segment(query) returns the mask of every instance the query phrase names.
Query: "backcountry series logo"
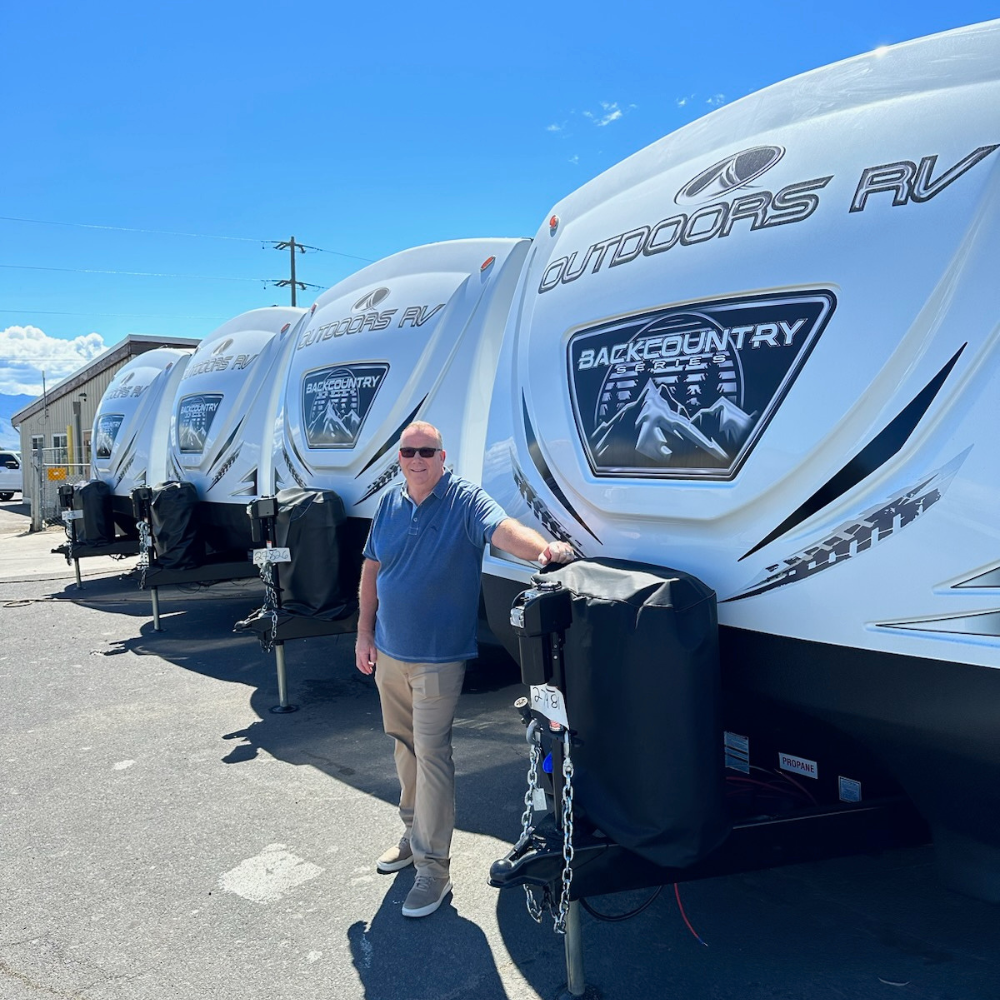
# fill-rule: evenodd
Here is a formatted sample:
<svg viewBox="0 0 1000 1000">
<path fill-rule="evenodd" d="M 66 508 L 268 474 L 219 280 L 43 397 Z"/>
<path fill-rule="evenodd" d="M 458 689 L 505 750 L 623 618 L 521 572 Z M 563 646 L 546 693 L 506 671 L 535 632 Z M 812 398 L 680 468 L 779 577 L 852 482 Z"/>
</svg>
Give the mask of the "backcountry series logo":
<svg viewBox="0 0 1000 1000">
<path fill-rule="evenodd" d="M 770 422 L 832 314 L 837 301 L 831 292 L 819 290 L 775 296 L 749 297 L 650 312 L 577 332 L 568 344 L 569 381 L 578 432 L 595 475 L 720 480 L 733 479 Z"/>
<path fill-rule="evenodd" d="M 308 447 L 312 449 L 325 448 L 353 449 L 369 411 L 390 366 L 384 363 L 362 363 L 328 366 L 305 374 L 302 384 L 302 400 L 303 422 Z"/>
<path fill-rule="evenodd" d="M 124 414 L 117 413 L 115 414 L 104 414 L 98 417 L 96 424 L 96 437 L 94 445 L 94 453 L 98 459 L 107 459 L 111 457 L 114 444 L 124 419 Z"/>
<path fill-rule="evenodd" d="M 201 393 L 184 397 L 179 401 L 177 411 L 177 434 L 179 450 L 184 454 L 203 454 L 210 430 L 223 398 L 223 394 L 213 393 Z"/>
</svg>

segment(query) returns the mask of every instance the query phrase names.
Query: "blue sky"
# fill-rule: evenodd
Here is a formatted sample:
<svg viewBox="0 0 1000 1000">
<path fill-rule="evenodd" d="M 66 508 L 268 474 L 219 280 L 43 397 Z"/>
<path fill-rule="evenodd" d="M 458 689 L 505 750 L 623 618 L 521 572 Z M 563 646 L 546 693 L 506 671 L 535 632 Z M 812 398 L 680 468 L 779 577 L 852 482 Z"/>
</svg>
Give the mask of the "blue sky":
<svg viewBox="0 0 1000 1000">
<path fill-rule="evenodd" d="M 300 305 L 365 264 L 410 246 L 451 238 L 533 235 L 554 202 L 618 161 L 697 117 L 784 78 L 888 44 L 988 19 L 1000 13 L 995 2 L 773 2 L 678 5 L 634 2 L 406 4 L 205 0 L 155 5 L 101 1 L 90 2 L 0 3 L 0 39 L 3 43 L 0 195 L 0 394 L 39 393 L 42 369 L 50 385 L 129 334 L 200 337 L 243 310 L 288 301 L 288 292 L 266 281 L 288 277 L 288 256 L 271 245 L 290 236 L 319 250 L 297 257 L 298 278 L 319 287 L 300 292 Z"/>
</svg>

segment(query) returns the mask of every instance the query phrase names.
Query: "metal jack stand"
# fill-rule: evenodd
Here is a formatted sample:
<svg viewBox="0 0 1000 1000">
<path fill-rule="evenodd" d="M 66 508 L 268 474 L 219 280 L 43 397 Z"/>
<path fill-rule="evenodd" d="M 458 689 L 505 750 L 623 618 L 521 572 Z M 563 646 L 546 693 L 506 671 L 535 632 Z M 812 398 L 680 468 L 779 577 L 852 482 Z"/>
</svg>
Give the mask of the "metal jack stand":
<svg viewBox="0 0 1000 1000">
<path fill-rule="evenodd" d="M 160 625 L 159 602 L 158 587 L 151 587 L 151 601 L 153 620 L 153 631 L 158 632 L 163 631 Z"/>
<path fill-rule="evenodd" d="M 534 588 L 520 595 L 511 610 L 511 625 L 518 636 L 522 680 L 531 687 L 532 699 L 522 698 L 515 703 L 527 728 L 528 739 L 532 746 L 528 793 L 525 797 L 522 836 L 511 855 L 495 864 L 491 872 L 491 884 L 502 885 L 514 860 L 530 852 L 535 832 L 530 825 L 534 799 L 540 790 L 537 786 L 538 759 L 544 754 L 541 733 L 547 729 L 552 746 L 554 815 L 557 830 L 562 839 L 562 869 L 557 877 L 543 884 L 552 910 L 555 931 L 563 936 L 566 968 L 566 987 L 557 1000 L 575 1000 L 580 997 L 599 998 L 599 992 L 585 983 L 580 905 L 579 899 L 571 896 L 574 848 L 571 746 L 574 740 L 565 712 L 565 676 L 563 658 L 565 632 L 572 620 L 569 592 L 557 585 L 539 581 Z M 540 923 L 542 912 L 526 883 L 529 914 Z"/>
<path fill-rule="evenodd" d="M 567 977 L 566 996 L 576 998 L 587 996 L 596 997 L 596 992 L 592 988 L 589 993 L 585 981 L 583 958 L 582 931 L 579 900 L 572 900 L 569 905 L 566 922 L 564 944 Z"/>
<path fill-rule="evenodd" d="M 289 704 L 288 699 L 284 647 L 284 642 L 279 640 L 274 643 L 279 700 L 279 704 L 270 708 L 269 711 L 274 714 L 287 714 L 297 711 L 299 707 Z"/>
<path fill-rule="evenodd" d="M 279 564 L 292 562 L 292 554 L 288 548 L 275 546 L 278 510 L 277 497 L 264 497 L 249 504 L 247 510 L 252 522 L 252 535 L 255 546 L 253 561 L 259 568 L 265 587 L 265 605 L 248 618 L 235 624 L 234 632 L 251 631 L 255 633 L 264 652 L 275 652 L 279 704 L 269 710 L 277 715 L 298 711 L 297 706 L 289 704 L 284 643 L 292 639 L 321 637 L 357 631 L 357 601 L 345 601 L 339 609 L 331 609 L 329 616 L 319 617 L 293 613 L 283 609 L 278 573 Z M 303 558 L 307 559 L 315 554 L 307 552 Z"/>
<path fill-rule="evenodd" d="M 77 542 L 76 533 L 76 520 L 82 516 L 80 512 L 73 510 L 73 487 L 67 483 L 59 487 L 58 492 L 59 499 L 62 509 L 62 518 L 65 524 L 69 542 L 67 553 L 67 559 L 69 559 Z M 72 556 L 72 560 L 75 570 L 76 586 L 78 590 L 83 589 L 80 567 L 78 558 Z"/>
<path fill-rule="evenodd" d="M 265 587 L 265 599 L 264 612 L 271 625 L 270 641 L 275 653 L 279 704 L 268 709 L 272 714 L 289 714 L 297 711 L 299 707 L 289 704 L 288 695 L 284 641 L 277 636 L 278 613 L 281 609 L 281 591 L 278 575 L 278 564 L 290 562 L 290 553 L 288 549 L 275 547 L 278 502 L 276 497 L 272 496 L 252 501 L 246 510 L 251 519 L 253 543 L 264 547 L 254 549 L 254 562 L 259 568 Z"/>
</svg>

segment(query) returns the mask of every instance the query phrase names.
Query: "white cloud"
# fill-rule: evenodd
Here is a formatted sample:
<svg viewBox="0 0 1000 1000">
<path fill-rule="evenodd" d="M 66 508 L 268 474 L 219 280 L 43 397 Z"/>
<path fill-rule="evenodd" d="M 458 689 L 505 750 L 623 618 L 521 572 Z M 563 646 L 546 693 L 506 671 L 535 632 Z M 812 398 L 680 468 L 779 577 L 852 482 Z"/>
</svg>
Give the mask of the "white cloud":
<svg viewBox="0 0 1000 1000">
<path fill-rule="evenodd" d="M 595 122 L 593 123 L 599 127 L 603 127 L 614 121 L 620 119 L 624 113 L 617 102 L 605 102 L 601 101 L 601 106 L 603 113 L 600 118 L 588 112 L 584 112 Z M 630 109 L 636 106 L 631 105 Z"/>
<path fill-rule="evenodd" d="M 682 108 L 686 106 L 691 98 L 687 97 L 683 97 L 676 100 L 676 104 L 678 108 Z"/>
<path fill-rule="evenodd" d="M 725 102 L 725 95 L 720 93 L 710 97 L 705 101 L 709 105 L 715 107 L 719 106 Z"/>
<path fill-rule="evenodd" d="M 30 326 L 9 326 L 0 332 L 0 393 L 39 395 L 42 391 L 42 371 L 45 375 L 46 385 L 50 387 L 72 374 L 106 349 L 101 334 L 91 333 L 67 340 L 50 337 L 38 328 Z"/>
<path fill-rule="evenodd" d="M 579 163 L 579 154 L 575 154 L 569 158 L 569 162 L 575 165 Z"/>
<path fill-rule="evenodd" d="M 569 112 L 570 116 L 578 114 L 597 127 L 605 127 L 609 124 L 620 119 L 638 107 L 635 103 L 623 107 L 617 102 L 600 101 L 600 110 L 584 110 L 578 113 L 574 110 Z M 554 132 L 561 132 L 566 130 L 567 124 L 553 124 L 548 125 L 545 131 Z"/>
</svg>

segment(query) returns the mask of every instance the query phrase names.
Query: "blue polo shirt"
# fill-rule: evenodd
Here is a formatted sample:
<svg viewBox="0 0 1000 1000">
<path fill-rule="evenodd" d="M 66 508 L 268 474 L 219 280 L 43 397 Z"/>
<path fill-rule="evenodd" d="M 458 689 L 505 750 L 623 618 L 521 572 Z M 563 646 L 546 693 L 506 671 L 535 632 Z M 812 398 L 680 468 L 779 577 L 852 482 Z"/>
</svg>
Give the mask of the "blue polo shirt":
<svg viewBox="0 0 1000 1000">
<path fill-rule="evenodd" d="M 384 494 L 377 509 L 363 554 L 380 564 L 377 580 L 378 605 L 375 632 L 375 648 L 400 661 L 440 663 L 468 659 L 477 655 L 476 639 L 483 549 L 507 514 L 482 488 L 446 472 L 419 506 L 408 495 L 405 484 Z"/>
</svg>

